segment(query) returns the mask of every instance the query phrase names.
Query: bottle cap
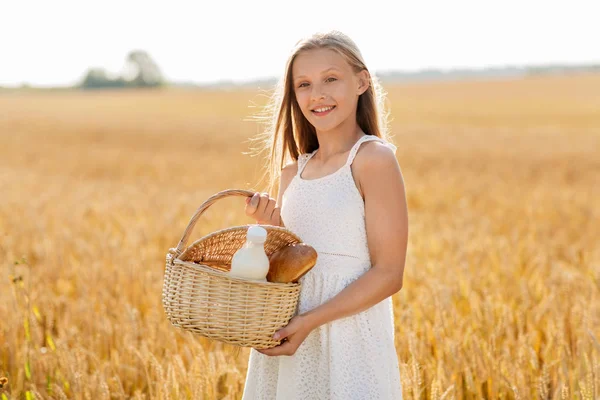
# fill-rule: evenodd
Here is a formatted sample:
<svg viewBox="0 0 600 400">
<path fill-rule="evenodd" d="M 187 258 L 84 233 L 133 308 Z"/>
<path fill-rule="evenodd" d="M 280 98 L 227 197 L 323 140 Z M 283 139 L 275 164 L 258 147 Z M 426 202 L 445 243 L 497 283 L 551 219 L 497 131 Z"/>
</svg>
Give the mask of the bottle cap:
<svg viewBox="0 0 600 400">
<path fill-rule="evenodd" d="M 264 243 L 265 242 L 267 237 L 267 230 L 258 225 L 252 225 L 248 228 L 247 233 L 247 240 L 254 242 L 260 243 Z"/>
</svg>

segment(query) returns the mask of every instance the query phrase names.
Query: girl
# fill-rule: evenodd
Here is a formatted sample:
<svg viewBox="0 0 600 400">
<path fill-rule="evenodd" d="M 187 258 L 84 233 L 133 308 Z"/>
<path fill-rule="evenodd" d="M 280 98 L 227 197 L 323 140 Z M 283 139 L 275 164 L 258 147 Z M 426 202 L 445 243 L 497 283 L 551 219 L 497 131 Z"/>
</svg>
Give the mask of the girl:
<svg viewBox="0 0 600 400">
<path fill-rule="evenodd" d="M 276 102 L 277 110 L 268 145 L 270 149 L 270 190 L 280 174 L 278 199 L 271 198 L 268 193 L 256 193 L 246 204 L 246 214 L 256 219 L 257 223 L 287 227 L 318 252 L 317 264 L 300 280 L 302 286 L 297 315 L 273 337 L 282 344 L 265 350 L 251 349 L 243 400 L 402 399 L 402 393 L 397 355 L 394 345 L 394 317 L 391 296 L 402 288 L 408 236 L 408 218 L 403 179 L 395 154 L 396 147 L 386 140 L 385 118 L 381 112 L 382 98 L 377 82 L 370 74 L 355 43 L 344 34 L 334 31 L 315 35 L 297 43 L 289 58 Z M 293 161 L 282 169 L 287 154 Z"/>
</svg>

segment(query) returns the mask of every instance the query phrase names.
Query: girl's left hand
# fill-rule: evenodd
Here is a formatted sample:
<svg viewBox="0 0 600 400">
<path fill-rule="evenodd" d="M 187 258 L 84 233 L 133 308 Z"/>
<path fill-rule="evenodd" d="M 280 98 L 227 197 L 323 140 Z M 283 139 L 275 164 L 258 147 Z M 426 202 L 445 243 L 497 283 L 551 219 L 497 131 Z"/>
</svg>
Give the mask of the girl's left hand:
<svg viewBox="0 0 600 400">
<path fill-rule="evenodd" d="M 268 349 L 254 349 L 261 353 L 270 356 L 278 356 L 283 355 L 290 356 L 294 355 L 296 351 L 310 333 L 314 328 L 309 323 L 305 317 L 301 315 L 298 315 L 293 317 L 287 325 L 274 334 L 279 336 L 273 338 L 276 340 L 287 338 L 282 344 Z"/>
</svg>

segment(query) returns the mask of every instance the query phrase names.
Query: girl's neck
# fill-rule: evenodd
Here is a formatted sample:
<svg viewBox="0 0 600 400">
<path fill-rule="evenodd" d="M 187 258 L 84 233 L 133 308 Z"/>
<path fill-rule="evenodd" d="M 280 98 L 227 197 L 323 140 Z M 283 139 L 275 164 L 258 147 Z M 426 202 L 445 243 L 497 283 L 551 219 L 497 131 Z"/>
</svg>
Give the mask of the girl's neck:
<svg viewBox="0 0 600 400">
<path fill-rule="evenodd" d="M 359 126 L 357 124 L 351 129 L 343 128 L 325 132 L 316 132 L 319 145 L 318 151 L 314 158 L 321 161 L 326 161 L 337 155 L 350 151 L 354 144 L 365 134 Z"/>
</svg>

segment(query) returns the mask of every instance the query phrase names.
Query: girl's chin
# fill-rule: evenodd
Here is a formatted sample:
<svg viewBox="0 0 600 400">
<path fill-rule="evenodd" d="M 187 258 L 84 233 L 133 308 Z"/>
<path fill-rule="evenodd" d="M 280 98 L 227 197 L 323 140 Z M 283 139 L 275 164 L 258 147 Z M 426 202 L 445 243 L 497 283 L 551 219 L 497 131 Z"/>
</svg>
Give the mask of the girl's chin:
<svg viewBox="0 0 600 400">
<path fill-rule="evenodd" d="M 339 125 L 337 124 L 320 124 L 316 123 L 318 124 L 312 124 L 315 129 L 319 132 L 325 132 L 332 131 Z"/>
<path fill-rule="evenodd" d="M 314 128 L 320 131 L 325 131 L 330 130 L 338 126 L 340 122 L 337 118 L 310 118 L 309 121 Z"/>
<path fill-rule="evenodd" d="M 316 129 L 324 131 L 334 129 L 345 121 L 338 118 L 324 117 L 326 118 L 312 118 L 308 120 Z"/>
</svg>

